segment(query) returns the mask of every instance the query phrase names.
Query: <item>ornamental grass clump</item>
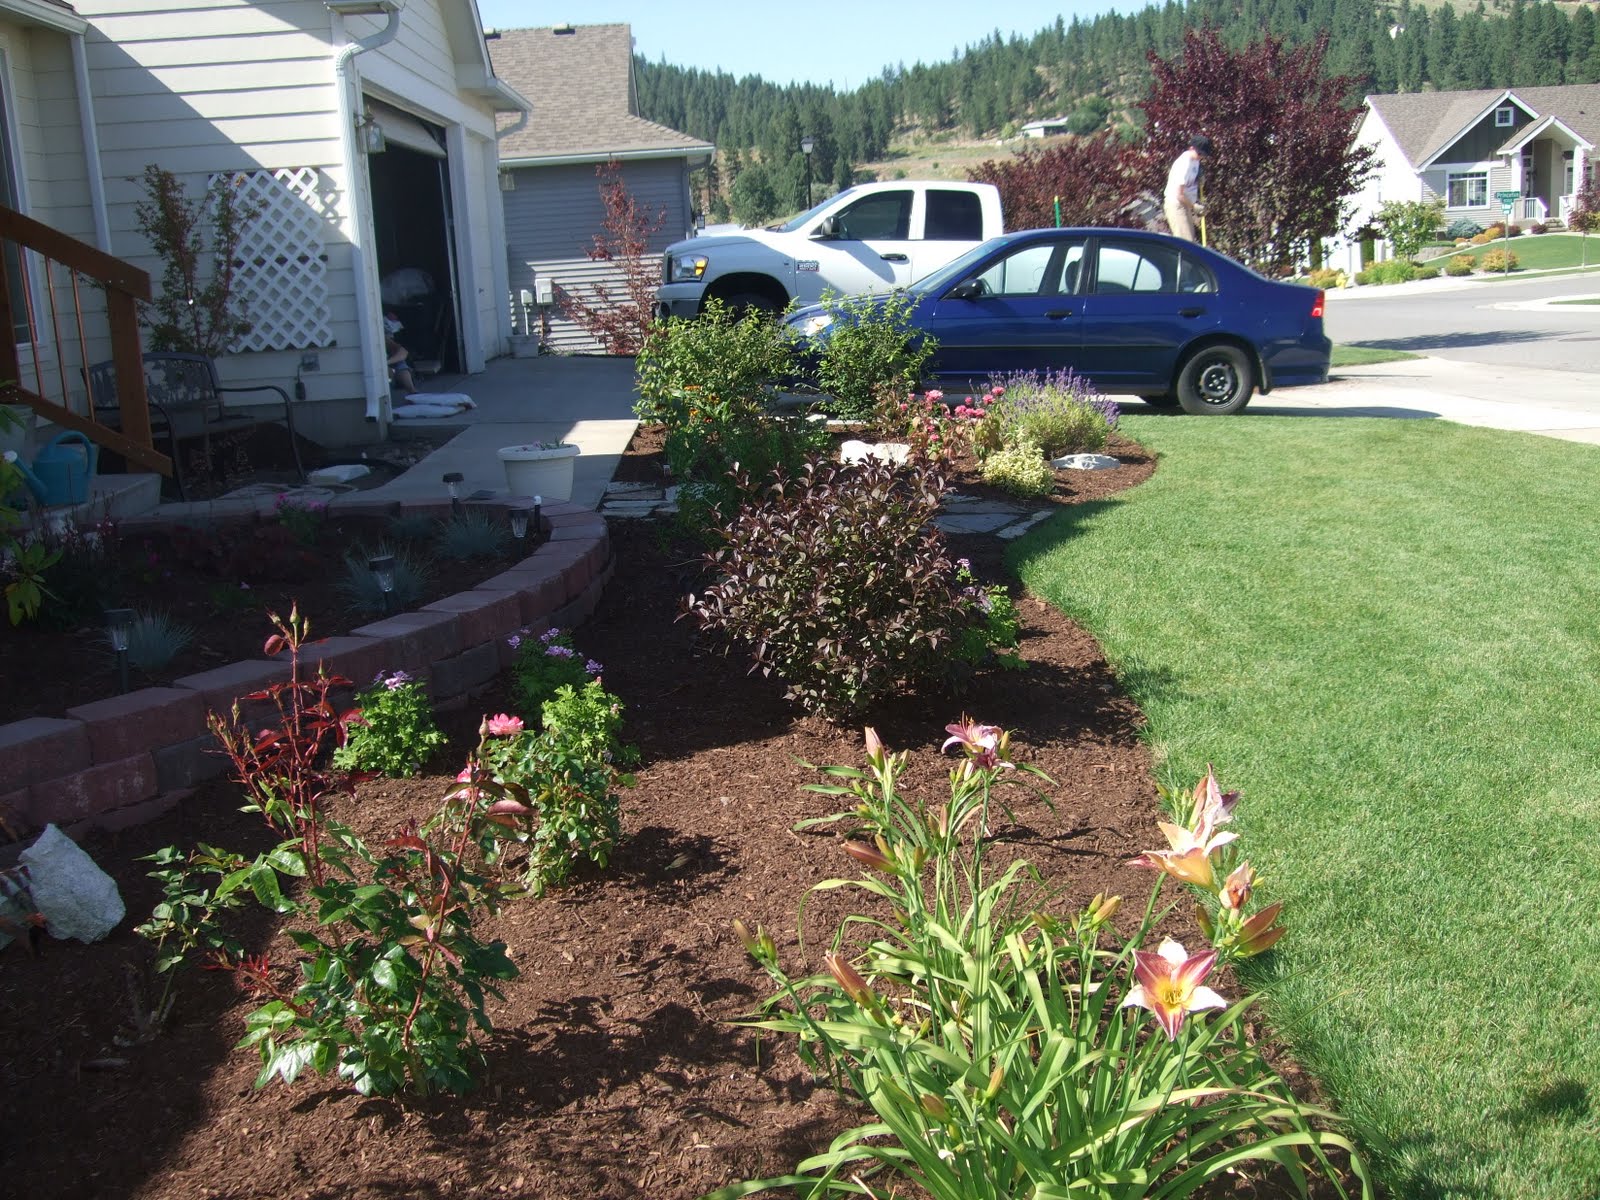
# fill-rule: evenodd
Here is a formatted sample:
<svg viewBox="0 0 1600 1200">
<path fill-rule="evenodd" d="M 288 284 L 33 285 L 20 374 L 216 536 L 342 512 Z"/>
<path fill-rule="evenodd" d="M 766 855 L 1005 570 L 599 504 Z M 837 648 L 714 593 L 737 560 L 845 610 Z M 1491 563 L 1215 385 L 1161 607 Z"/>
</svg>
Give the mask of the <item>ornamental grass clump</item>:
<svg viewBox="0 0 1600 1200">
<path fill-rule="evenodd" d="M 253 860 L 205 845 L 188 855 L 171 846 L 152 857 L 165 897 L 138 931 L 156 944 L 158 973 L 197 959 L 233 974 L 247 994 L 265 1002 L 247 1017 L 241 1047 L 255 1047 L 261 1059 L 257 1088 L 277 1077 L 291 1084 L 305 1071 L 338 1076 L 363 1095 L 468 1090 L 485 1062 L 475 1035 L 492 1033 L 484 997 L 500 995 L 493 985 L 518 973 L 500 943 L 479 940 L 473 922 L 495 905 L 497 891 L 463 864 L 470 837 L 465 828 L 435 841 L 410 822 L 376 847 L 328 812 L 334 797 L 354 797 L 359 778 L 329 764 L 358 713 L 336 709 L 331 694 L 351 681 L 324 673 L 306 679 L 300 662 L 310 625 L 294 610 L 286 621 L 273 615 L 274 632 L 263 647 L 266 658 L 287 650 L 291 677 L 240 700 L 271 707 L 276 718 L 245 720 L 237 701 L 230 716 L 212 714 L 209 723 L 246 795 L 245 811 L 258 813 L 282 841 Z M 286 934 L 298 950 L 293 966 L 274 965 L 266 955 L 246 955 L 222 917 L 249 899 L 292 921 Z M 170 1006 L 170 993 L 151 1009 L 159 1014 Z"/>
<path fill-rule="evenodd" d="M 370 772 L 398 778 L 414 775 L 447 740 L 434 721 L 426 689 L 403 670 L 390 673 L 379 672 L 370 686 L 355 697 L 360 716 L 350 721 L 346 743 L 334 750 L 333 764 L 342 770 Z"/>
<path fill-rule="evenodd" d="M 1205 889 L 1217 905 L 1238 905 L 1227 931 L 1211 916 L 1216 942 L 1192 950 L 1170 937 L 1148 950 L 1163 885 L 1159 880 L 1132 938 L 1123 942 L 1112 923 L 1122 901 L 1099 894 L 1077 913 L 1052 913 L 1053 894 L 1022 859 L 995 872 L 986 861 L 988 829 L 1003 812 L 1000 786 L 1050 781 L 1013 760 L 1007 733 L 965 718 L 947 729 L 964 760 L 949 773 L 949 800 L 935 803 L 900 791 L 910 755 L 889 753 L 868 728 L 866 768 L 824 767 L 836 782 L 811 789 L 855 802 L 851 810 L 808 823 L 852 822 L 843 851 L 864 868 L 858 878 L 825 880 L 812 891 L 853 890 L 878 911 L 849 916 L 812 974 L 790 975 L 770 934 L 734 923 L 747 949 L 778 986 L 752 1027 L 796 1037 L 797 1054 L 872 1114 L 784 1176 L 730 1185 L 704 1199 L 725 1200 L 783 1186 L 805 1195 L 898 1195 L 907 1184 L 935 1200 L 1065 1200 L 1073 1195 L 1125 1200 L 1190 1196 L 1210 1186 L 1251 1189 L 1251 1174 L 1277 1171 L 1272 1185 L 1306 1196 L 1312 1176 L 1326 1181 L 1326 1194 L 1346 1196 L 1352 1180 L 1370 1198 L 1365 1166 L 1331 1114 L 1297 1100 L 1245 1034 L 1250 998 L 1230 1002 L 1217 988 L 1218 961 L 1265 949 L 1271 917 L 1243 917 L 1253 879 L 1246 866 L 1212 866 Z M 1170 833 L 1172 861 L 1199 877 L 1198 859 L 1219 857 L 1229 842 L 1222 794 L 1209 775 L 1201 790 L 1208 808 L 1190 815 L 1197 828 Z"/>
<path fill-rule="evenodd" d="M 700 594 L 686 597 L 683 614 L 730 645 L 748 649 L 752 667 L 785 682 L 788 698 L 810 711 L 833 720 L 860 712 L 906 686 L 958 683 L 997 651 L 1013 662 L 1014 624 L 1008 642 L 992 593 L 964 583 L 934 522 L 945 487 L 944 475 L 924 462 L 897 464 L 872 457 L 857 464 L 811 459 L 799 473 L 777 472 L 764 487 L 740 476 L 741 505 L 716 530 L 720 544 L 703 556 L 710 582 Z"/>
</svg>

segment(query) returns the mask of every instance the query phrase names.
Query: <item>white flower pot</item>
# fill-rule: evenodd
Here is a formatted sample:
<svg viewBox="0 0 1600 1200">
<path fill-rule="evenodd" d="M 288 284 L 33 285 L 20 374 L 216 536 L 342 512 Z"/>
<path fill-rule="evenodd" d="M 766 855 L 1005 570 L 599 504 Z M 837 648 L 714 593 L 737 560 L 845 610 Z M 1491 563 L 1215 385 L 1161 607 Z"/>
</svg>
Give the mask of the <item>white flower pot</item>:
<svg viewBox="0 0 1600 1200">
<path fill-rule="evenodd" d="M 503 447 L 498 450 L 498 455 L 504 466 L 509 490 L 513 496 L 526 497 L 540 496 L 547 501 L 566 501 L 571 499 L 574 467 L 580 449 L 575 445 L 565 444 L 548 449 L 533 445 Z"/>
</svg>

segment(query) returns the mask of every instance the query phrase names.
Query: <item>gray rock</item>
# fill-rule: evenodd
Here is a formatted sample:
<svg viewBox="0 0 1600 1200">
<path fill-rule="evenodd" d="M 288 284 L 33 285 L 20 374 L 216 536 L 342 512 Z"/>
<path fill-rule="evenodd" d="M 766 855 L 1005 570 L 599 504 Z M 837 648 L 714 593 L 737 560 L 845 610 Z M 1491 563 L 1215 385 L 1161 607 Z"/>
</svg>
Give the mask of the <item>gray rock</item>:
<svg viewBox="0 0 1600 1200">
<path fill-rule="evenodd" d="M 91 857 L 51 823 L 33 844 L 20 854 L 20 861 L 28 868 L 30 893 L 37 911 L 45 918 L 47 932 L 57 939 L 75 938 L 86 943 L 100 940 L 123 919 L 126 910 L 114 881 L 94 863 Z"/>
<path fill-rule="evenodd" d="M 1119 459 L 1105 455 L 1089 453 L 1080 453 L 1051 460 L 1050 466 L 1057 469 L 1089 470 L 1114 468 L 1122 465 Z"/>
<path fill-rule="evenodd" d="M 900 443 L 870 443 L 857 439 L 849 439 L 841 444 L 839 452 L 840 461 L 848 463 L 864 461 L 868 456 L 896 463 L 904 463 L 909 458 L 910 448 L 908 444 Z"/>
</svg>

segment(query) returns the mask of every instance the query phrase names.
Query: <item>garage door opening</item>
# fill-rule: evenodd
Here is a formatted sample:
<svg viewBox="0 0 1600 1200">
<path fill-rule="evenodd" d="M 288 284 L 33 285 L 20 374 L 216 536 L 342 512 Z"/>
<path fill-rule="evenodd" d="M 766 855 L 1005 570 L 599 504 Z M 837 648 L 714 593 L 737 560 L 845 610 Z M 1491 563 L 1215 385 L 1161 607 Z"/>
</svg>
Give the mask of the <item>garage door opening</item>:
<svg viewBox="0 0 1600 1200">
<path fill-rule="evenodd" d="M 422 374 L 465 373 L 465 356 L 461 338 L 448 164 L 442 129 L 377 100 L 367 99 L 367 108 L 384 134 L 385 150 L 367 156 L 373 206 L 374 239 L 383 303 L 403 324 L 397 340 L 408 349 L 412 363 Z"/>
</svg>

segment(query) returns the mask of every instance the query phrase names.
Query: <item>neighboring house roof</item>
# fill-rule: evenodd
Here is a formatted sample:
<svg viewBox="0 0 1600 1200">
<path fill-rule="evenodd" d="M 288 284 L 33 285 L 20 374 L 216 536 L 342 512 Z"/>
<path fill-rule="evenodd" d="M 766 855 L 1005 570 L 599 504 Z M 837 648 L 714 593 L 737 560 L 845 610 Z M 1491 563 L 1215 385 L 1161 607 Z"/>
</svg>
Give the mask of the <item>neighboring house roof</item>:
<svg viewBox="0 0 1600 1200">
<path fill-rule="evenodd" d="M 633 73 L 633 47 L 630 27 L 624 24 L 502 30 L 490 36 L 489 48 L 495 74 L 531 101 L 531 113 L 525 121 L 502 117 L 498 157 L 505 166 L 663 157 L 708 158 L 713 145 L 637 116 Z"/>
<path fill-rule="evenodd" d="M 1422 167 L 1503 102 L 1517 103 L 1537 118 L 1556 115 L 1567 129 L 1593 145 L 1600 137 L 1600 84 L 1590 84 L 1368 96 L 1365 101 L 1382 119 L 1412 167 Z"/>
</svg>

